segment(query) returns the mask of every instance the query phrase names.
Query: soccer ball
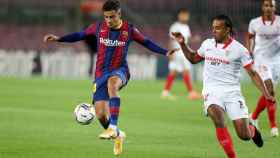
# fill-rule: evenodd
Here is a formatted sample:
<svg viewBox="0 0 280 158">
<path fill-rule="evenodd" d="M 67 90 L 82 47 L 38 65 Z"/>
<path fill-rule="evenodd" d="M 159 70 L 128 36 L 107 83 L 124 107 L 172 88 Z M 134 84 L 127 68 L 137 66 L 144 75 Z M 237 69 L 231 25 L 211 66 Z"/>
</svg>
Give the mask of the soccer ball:
<svg viewBox="0 0 280 158">
<path fill-rule="evenodd" d="M 77 122 L 83 125 L 87 125 L 91 123 L 95 118 L 95 112 L 94 107 L 87 103 L 82 103 L 77 105 L 74 111 L 74 116 Z"/>
</svg>

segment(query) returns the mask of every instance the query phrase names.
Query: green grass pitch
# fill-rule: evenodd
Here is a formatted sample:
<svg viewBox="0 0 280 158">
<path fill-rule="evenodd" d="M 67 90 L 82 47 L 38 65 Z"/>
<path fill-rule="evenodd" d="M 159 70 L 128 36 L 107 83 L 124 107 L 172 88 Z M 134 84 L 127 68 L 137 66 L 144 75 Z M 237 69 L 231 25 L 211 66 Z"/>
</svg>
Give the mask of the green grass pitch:
<svg viewBox="0 0 280 158">
<path fill-rule="evenodd" d="M 73 116 L 73 110 L 75 105 L 82 102 L 91 102 L 91 80 L 59 80 L 36 78 L 28 79 L 2 78 L 0 80 L 0 158 L 109 158 L 114 157 L 112 150 L 113 145 L 112 141 L 100 140 L 97 137 L 102 130 L 101 126 L 96 122 L 87 126 L 80 125 L 75 122 Z M 186 99 L 186 91 L 183 83 L 177 81 L 172 90 L 177 96 L 177 101 L 166 101 L 159 98 L 164 81 L 130 81 L 129 85 L 121 92 L 122 103 L 121 107 L 120 128 L 126 132 L 128 136 L 124 146 L 124 151 L 121 157 L 126 158 L 225 158 L 226 156 L 216 140 L 215 131 L 212 124 L 208 118 L 203 116 L 202 109 L 202 101 L 193 101 L 191 102 Z M 234 141 L 234 146 L 239 158 L 280 158 L 280 138 L 271 138 L 266 111 L 261 116 L 260 124 L 265 141 L 265 145 L 262 149 L 258 149 L 252 142 L 244 142 L 238 139 L 233 129 L 231 121 L 227 121 L 231 133 Z M 252 83 L 243 84 L 243 92 L 250 110 L 255 106 L 259 93 Z M 201 89 L 200 84 L 196 84 L 197 89 Z"/>
</svg>

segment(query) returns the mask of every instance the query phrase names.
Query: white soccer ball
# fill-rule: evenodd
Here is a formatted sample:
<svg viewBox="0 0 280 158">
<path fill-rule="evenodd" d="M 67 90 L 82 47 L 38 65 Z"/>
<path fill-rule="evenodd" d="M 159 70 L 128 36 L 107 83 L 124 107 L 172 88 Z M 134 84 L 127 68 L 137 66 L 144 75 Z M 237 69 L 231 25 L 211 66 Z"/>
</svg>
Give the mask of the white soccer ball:
<svg viewBox="0 0 280 158">
<path fill-rule="evenodd" d="M 94 120 L 96 115 L 95 114 L 95 110 L 93 106 L 87 103 L 82 103 L 77 105 L 74 111 L 74 116 L 77 122 L 83 125 L 87 125 L 89 124 Z"/>
</svg>

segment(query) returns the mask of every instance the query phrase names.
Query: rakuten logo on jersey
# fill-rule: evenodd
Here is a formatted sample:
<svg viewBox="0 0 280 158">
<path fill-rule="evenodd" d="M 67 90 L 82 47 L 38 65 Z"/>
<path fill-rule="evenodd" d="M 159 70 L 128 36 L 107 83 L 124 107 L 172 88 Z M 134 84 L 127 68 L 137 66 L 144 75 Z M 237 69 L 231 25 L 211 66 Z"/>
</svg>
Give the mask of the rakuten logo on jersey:
<svg viewBox="0 0 280 158">
<path fill-rule="evenodd" d="M 211 62 L 211 65 L 217 65 L 215 66 L 222 64 L 220 63 L 226 64 L 230 64 L 230 62 L 228 60 L 222 59 L 216 57 L 212 57 L 206 56 L 205 58 L 206 60 Z"/>
<path fill-rule="evenodd" d="M 114 40 L 107 39 L 101 38 L 100 38 L 99 42 L 105 45 L 106 46 L 112 46 L 110 47 L 115 46 L 116 47 L 121 46 L 125 46 L 126 43 L 122 41 Z"/>
</svg>

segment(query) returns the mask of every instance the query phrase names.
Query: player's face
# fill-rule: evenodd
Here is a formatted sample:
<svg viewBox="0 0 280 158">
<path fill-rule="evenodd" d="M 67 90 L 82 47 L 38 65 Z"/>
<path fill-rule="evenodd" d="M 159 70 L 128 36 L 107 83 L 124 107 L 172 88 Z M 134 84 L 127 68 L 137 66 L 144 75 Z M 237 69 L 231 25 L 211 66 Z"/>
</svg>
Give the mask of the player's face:
<svg viewBox="0 0 280 158">
<path fill-rule="evenodd" d="M 263 14 L 266 16 L 270 16 L 274 14 L 276 10 L 276 4 L 275 0 L 267 0 L 263 2 L 262 7 Z"/>
<path fill-rule="evenodd" d="M 113 10 L 111 11 L 105 11 L 103 12 L 105 21 L 106 21 L 107 25 L 111 28 L 115 28 L 119 26 L 121 19 L 121 15 L 120 10 L 118 11 Z"/>
<path fill-rule="evenodd" d="M 188 12 L 182 12 L 178 14 L 178 21 L 181 23 L 188 23 L 190 16 Z"/>
<path fill-rule="evenodd" d="M 225 22 L 222 20 L 214 20 L 212 26 L 212 30 L 214 37 L 217 42 L 223 42 L 229 34 L 230 31 L 228 27 L 226 27 Z"/>
</svg>

